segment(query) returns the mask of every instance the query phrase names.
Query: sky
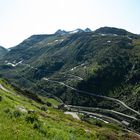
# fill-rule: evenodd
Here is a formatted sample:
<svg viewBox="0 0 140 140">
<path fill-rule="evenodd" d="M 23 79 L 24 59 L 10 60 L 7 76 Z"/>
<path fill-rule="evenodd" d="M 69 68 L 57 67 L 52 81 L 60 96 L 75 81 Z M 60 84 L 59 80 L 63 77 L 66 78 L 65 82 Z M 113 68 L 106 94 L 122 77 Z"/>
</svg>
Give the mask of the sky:
<svg viewBox="0 0 140 140">
<path fill-rule="evenodd" d="M 88 27 L 93 30 L 97 29 L 97 28 L 106 26 L 122 28 L 132 32 L 140 34 L 140 0 L 0 0 L 0 46 L 6 47 L 6 48 L 15 46 L 25 39 L 34 34 L 50 34 L 54 32 L 59 29 L 63 29 L 69 31 L 79 28 L 84 29 Z"/>
</svg>

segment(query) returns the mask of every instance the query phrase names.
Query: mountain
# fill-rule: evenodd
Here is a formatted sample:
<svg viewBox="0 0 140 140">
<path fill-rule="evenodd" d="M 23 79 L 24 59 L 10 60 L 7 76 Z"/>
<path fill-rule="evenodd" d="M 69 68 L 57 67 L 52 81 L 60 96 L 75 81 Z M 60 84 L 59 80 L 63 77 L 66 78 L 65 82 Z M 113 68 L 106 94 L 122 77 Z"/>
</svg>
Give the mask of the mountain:
<svg viewBox="0 0 140 140">
<path fill-rule="evenodd" d="M 64 35 L 68 33 L 67 31 L 59 29 L 60 30 L 58 30 L 54 33 L 57 35 Z"/>
<path fill-rule="evenodd" d="M 140 87 L 140 49 L 140 37 L 123 29 L 108 27 L 103 27 L 94 31 L 85 31 L 77 30 L 67 33 L 61 32 L 49 35 L 33 35 L 9 51 L 0 62 L 0 76 L 7 79 L 15 85 L 19 87 L 35 94 L 39 94 L 45 96 L 56 96 L 66 104 L 71 105 L 89 107 L 93 107 L 97 111 L 108 116 L 110 116 L 122 122 L 126 121 L 129 125 L 128 127 L 139 131 L 140 103 L 139 99 L 140 95 L 139 89 Z"/>
<path fill-rule="evenodd" d="M 87 28 L 84 30 L 83 30 L 79 28 L 77 29 L 72 31 L 68 31 L 62 30 L 60 29 L 55 32 L 55 35 L 65 35 L 79 33 L 86 32 L 90 32 L 92 31 L 88 28 Z"/>
<path fill-rule="evenodd" d="M 88 32 L 90 32 L 93 31 L 89 28 L 87 28 L 83 31 Z"/>
<path fill-rule="evenodd" d="M 4 54 L 5 56 L 6 54 L 8 51 L 8 50 L 1 46 L 0 47 L 0 58 L 1 60 L 3 56 L 4 58 Z"/>
<path fill-rule="evenodd" d="M 113 27 L 102 27 L 100 28 L 94 31 L 96 32 L 94 33 L 103 34 L 101 35 L 108 34 L 121 35 L 126 36 L 130 36 L 131 38 L 135 38 L 136 37 L 137 39 L 137 35 L 134 34 L 127 31 L 126 30 Z"/>
</svg>

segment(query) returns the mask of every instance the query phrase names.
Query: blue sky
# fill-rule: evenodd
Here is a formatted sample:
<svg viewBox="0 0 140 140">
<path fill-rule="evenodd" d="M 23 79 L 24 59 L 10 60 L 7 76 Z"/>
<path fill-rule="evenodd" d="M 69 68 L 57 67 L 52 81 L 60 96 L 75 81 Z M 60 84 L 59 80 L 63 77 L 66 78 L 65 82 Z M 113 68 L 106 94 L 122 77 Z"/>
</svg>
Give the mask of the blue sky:
<svg viewBox="0 0 140 140">
<path fill-rule="evenodd" d="M 11 47 L 16 45 L 26 38 L 34 34 L 45 34 L 54 33 L 57 29 L 72 30 L 77 29 L 75 28 L 80 28 L 84 29 L 84 28 L 88 27 L 94 30 L 100 27 L 107 26 L 123 28 L 129 31 L 140 34 L 140 0 L 0 0 L 0 45 L 6 47 Z"/>
</svg>

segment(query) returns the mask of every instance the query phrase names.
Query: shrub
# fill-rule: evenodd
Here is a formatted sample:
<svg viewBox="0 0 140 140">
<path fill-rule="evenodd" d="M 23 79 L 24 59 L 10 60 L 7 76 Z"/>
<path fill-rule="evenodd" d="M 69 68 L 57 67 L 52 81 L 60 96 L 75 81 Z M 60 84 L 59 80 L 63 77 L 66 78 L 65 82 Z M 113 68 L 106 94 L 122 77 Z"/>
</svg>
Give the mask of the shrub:
<svg viewBox="0 0 140 140">
<path fill-rule="evenodd" d="M 102 122 L 97 120 L 95 123 L 95 125 L 99 126 L 97 127 L 102 127 Z"/>
<path fill-rule="evenodd" d="M 42 124 L 38 121 L 36 121 L 33 126 L 34 129 L 40 129 L 41 125 Z"/>
<path fill-rule="evenodd" d="M 41 110 L 46 111 L 47 111 L 47 106 L 44 105 L 40 107 Z"/>
<path fill-rule="evenodd" d="M 5 108 L 3 111 L 6 113 L 9 118 L 12 118 L 13 116 L 13 114 L 9 108 Z"/>
<path fill-rule="evenodd" d="M 36 112 L 33 110 L 28 110 L 28 114 L 34 114 Z"/>
<path fill-rule="evenodd" d="M 21 116 L 21 112 L 19 110 L 15 110 L 13 113 L 13 115 L 16 119 L 17 118 Z"/>
<path fill-rule="evenodd" d="M 2 101 L 2 96 L 0 96 L 0 101 Z"/>
<path fill-rule="evenodd" d="M 4 108 L 4 110 L 2 110 L 6 113 L 9 113 L 10 111 L 10 109 L 8 108 Z"/>
<path fill-rule="evenodd" d="M 43 127 L 39 127 L 38 131 L 44 135 L 46 136 L 46 131 Z"/>
<path fill-rule="evenodd" d="M 38 121 L 38 117 L 34 114 L 33 114 L 26 116 L 25 120 L 29 123 L 33 123 L 32 124 L 37 121 Z"/>
<path fill-rule="evenodd" d="M 9 108 L 5 108 L 3 111 L 7 114 L 9 118 L 13 118 L 13 117 L 17 118 L 21 116 L 22 115 L 20 111 L 18 110 L 11 111 Z"/>
<path fill-rule="evenodd" d="M 35 114 L 31 114 L 24 119 L 29 123 L 33 124 L 33 128 L 37 130 L 39 131 L 37 132 L 43 133 L 41 134 L 46 135 L 46 132 L 42 125 L 41 120 L 40 122 L 38 118 Z"/>
<path fill-rule="evenodd" d="M 49 102 L 46 103 L 48 107 L 51 107 L 53 105 Z"/>
</svg>

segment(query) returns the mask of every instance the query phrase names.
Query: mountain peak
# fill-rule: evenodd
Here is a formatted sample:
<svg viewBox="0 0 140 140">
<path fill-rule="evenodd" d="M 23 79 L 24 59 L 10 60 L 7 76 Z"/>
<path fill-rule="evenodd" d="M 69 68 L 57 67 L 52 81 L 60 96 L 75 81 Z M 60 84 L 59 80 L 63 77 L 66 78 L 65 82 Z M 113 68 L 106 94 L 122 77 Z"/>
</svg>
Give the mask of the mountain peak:
<svg viewBox="0 0 140 140">
<path fill-rule="evenodd" d="M 79 28 L 76 29 L 71 31 L 67 31 L 63 30 L 60 29 L 55 32 L 56 35 L 59 35 L 72 34 L 85 32 L 91 32 L 91 29 L 87 28 L 84 30 L 83 30 Z"/>
<path fill-rule="evenodd" d="M 69 34 L 79 33 L 84 32 L 82 29 L 78 28 L 77 29 L 70 31 L 69 30 Z"/>
<path fill-rule="evenodd" d="M 64 30 L 59 29 L 60 30 L 58 30 L 54 33 L 57 35 L 63 35 L 68 33 Z"/>
<path fill-rule="evenodd" d="M 90 32 L 93 31 L 89 28 L 87 28 L 83 31 L 88 32 Z"/>
<path fill-rule="evenodd" d="M 112 27 L 102 27 L 100 28 L 96 30 L 95 29 L 95 33 L 106 34 L 110 34 L 123 35 L 127 35 L 129 32 L 123 29 Z"/>
</svg>

